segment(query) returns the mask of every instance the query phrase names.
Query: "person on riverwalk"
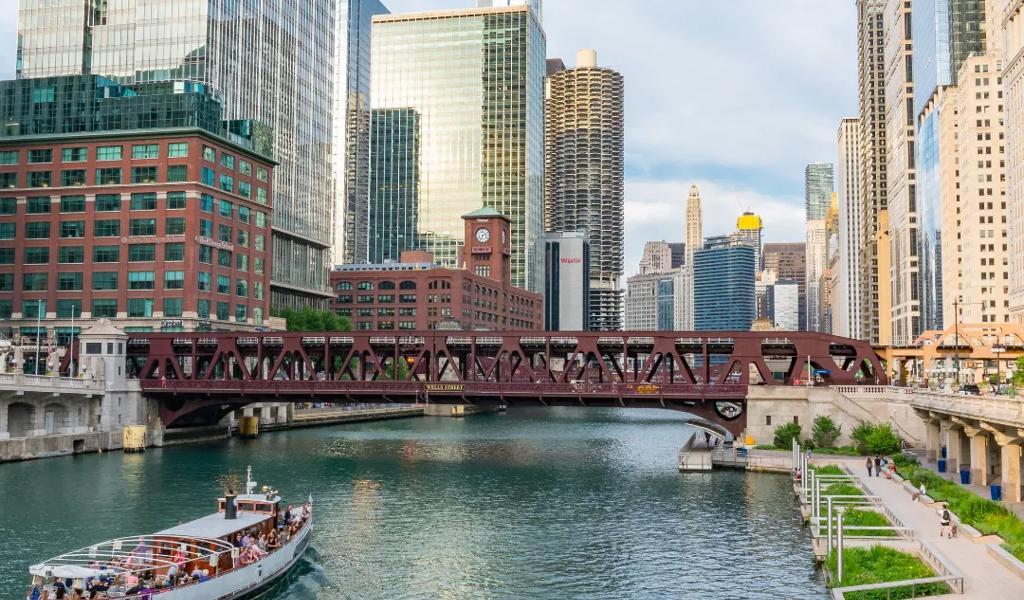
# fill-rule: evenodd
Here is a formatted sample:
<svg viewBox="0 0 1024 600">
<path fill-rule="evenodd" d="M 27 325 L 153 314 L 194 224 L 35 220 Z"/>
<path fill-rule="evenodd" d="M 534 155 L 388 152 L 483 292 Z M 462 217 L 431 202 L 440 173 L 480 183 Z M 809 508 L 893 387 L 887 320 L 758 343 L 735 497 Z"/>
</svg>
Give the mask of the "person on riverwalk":
<svg viewBox="0 0 1024 600">
<path fill-rule="evenodd" d="M 872 473 L 873 463 L 870 457 L 869 456 L 866 460 L 866 467 L 868 474 L 869 478 L 872 477 Z"/>
<path fill-rule="evenodd" d="M 876 455 L 874 459 L 874 469 L 877 476 L 881 473 L 881 457 Z"/>
<path fill-rule="evenodd" d="M 940 537 L 946 536 L 951 538 L 950 527 L 951 519 L 947 504 L 943 504 L 940 520 Z"/>
</svg>

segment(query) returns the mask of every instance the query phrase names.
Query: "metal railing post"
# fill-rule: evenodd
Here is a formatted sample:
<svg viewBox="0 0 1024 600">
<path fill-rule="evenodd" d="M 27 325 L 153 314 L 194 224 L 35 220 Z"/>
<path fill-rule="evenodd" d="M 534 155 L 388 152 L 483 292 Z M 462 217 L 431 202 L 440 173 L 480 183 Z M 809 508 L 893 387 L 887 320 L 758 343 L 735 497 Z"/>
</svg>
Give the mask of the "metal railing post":
<svg viewBox="0 0 1024 600">
<path fill-rule="evenodd" d="M 830 495 L 827 499 L 827 516 L 828 520 L 827 529 L 827 554 L 831 554 L 833 547 L 832 539 L 833 531 L 833 526 L 832 522 L 833 516 L 833 499 Z"/>
<path fill-rule="evenodd" d="M 838 514 L 837 521 L 837 583 L 841 583 L 843 578 L 843 515 L 845 511 L 845 507 L 838 507 L 837 510 Z"/>
</svg>

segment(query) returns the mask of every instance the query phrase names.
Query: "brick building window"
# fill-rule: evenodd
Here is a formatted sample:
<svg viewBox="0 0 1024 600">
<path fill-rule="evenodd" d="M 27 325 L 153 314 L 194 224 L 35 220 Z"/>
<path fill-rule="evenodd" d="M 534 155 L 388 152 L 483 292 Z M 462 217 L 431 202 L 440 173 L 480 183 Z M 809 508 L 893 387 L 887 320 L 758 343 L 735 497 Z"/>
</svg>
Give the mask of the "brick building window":
<svg viewBox="0 0 1024 600">
<path fill-rule="evenodd" d="M 97 194 L 95 200 L 95 212 L 116 212 L 120 210 L 121 204 L 121 197 L 117 194 Z"/>
<path fill-rule="evenodd" d="M 92 303 L 92 308 L 91 313 L 94 318 L 103 317 L 112 318 L 117 316 L 117 299 L 95 299 Z"/>
</svg>

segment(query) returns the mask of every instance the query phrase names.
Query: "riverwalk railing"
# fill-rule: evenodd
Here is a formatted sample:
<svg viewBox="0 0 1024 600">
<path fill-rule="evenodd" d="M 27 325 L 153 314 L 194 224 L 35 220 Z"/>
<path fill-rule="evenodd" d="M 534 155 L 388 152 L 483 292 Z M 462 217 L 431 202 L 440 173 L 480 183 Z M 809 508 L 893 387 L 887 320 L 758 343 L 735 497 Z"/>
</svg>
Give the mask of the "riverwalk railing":
<svg viewBox="0 0 1024 600">
<path fill-rule="evenodd" d="M 963 594 L 963 576 L 938 576 L 927 578 L 851 586 L 839 588 L 833 588 L 832 593 L 833 600 L 845 600 L 848 594 L 873 591 L 880 592 L 884 591 L 887 599 L 893 598 L 892 594 L 899 590 L 911 589 L 911 598 L 915 598 L 935 595 L 930 589 L 919 596 L 917 592 L 921 586 L 931 586 L 944 583 L 957 593 Z M 898 598 L 907 598 L 902 593 Z M 878 598 L 878 595 L 872 595 L 871 598 Z"/>
<path fill-rule="evenodd" d="M 104 391 L 105 385 L 103 381 L 99 380 L 53 376 L 15 373 L 0 373 L 0 388 L 21 391 L 28 391 L 34 388 L 49 388 L 45 391 L 52 389 L 58 390 L 79 390 L 93 392 Z"/>
</svg>

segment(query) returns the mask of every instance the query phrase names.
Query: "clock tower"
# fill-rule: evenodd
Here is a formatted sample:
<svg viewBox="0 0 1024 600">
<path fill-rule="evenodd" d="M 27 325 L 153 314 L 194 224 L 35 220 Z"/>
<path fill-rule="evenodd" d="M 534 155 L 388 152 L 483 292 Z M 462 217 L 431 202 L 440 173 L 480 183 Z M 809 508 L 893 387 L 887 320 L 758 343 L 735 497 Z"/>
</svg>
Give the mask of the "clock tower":
<svg viewBox="0 0 1024 600">
<path fill-rule="evenodd" d="M 511 276 L 510 265 L 510 222 L 504 215 L 490 207 L 483 207 L 463 216 L 465 229 L 462 253 L 462 266 L 471 272 L 509 285 Z"/>
</svg>

